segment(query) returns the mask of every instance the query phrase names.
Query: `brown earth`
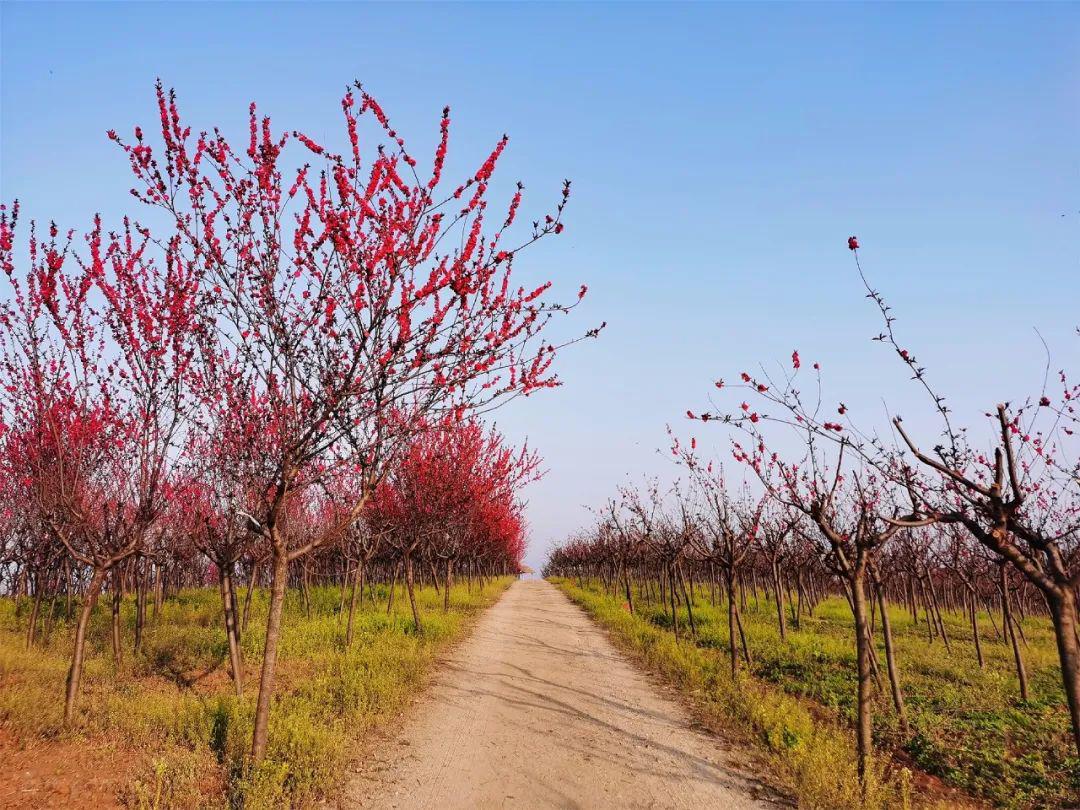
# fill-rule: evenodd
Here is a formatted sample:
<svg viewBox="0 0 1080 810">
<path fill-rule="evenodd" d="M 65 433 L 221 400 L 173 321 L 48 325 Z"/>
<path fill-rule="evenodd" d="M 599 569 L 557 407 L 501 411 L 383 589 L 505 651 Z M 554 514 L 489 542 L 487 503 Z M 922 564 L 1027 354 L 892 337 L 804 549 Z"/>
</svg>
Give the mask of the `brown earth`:
<svg viewBox="0 0 1080 810">
<path fill-rule="evenodd" d="M 435 808 L 439 810 L 505 808 L 753 808 L 791 804 L 752 771 L 756 756 L 695 726 L 685 708 L 631 664 L 614 648 L 603 633 L 552 584 L 536 580 L 517 582 L 478 622 L 473 634 L 452 655 L 400 729 L 369 755 L 346 791 L 340 805 L 376 808 Z"/>
<path fill-rule="evenodd" d="M 0 731 L 0 809 L 5 810 L 22 810 L 32 808 L 71 808 L 75 810 L 104 810 L 120 807 L 118 797 L 130 781 L 134 763 L 132 752 L 104 745 L 92 746 L 83 741 L 43 741 L 21 746 L 11 734 Z"/>
</svg>

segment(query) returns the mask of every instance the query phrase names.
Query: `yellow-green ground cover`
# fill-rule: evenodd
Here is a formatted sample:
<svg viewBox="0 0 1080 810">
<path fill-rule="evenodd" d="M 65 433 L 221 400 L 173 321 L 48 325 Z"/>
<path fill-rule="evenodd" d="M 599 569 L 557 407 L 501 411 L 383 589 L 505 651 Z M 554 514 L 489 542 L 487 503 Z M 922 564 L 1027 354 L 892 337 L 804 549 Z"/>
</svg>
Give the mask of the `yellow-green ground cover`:
<svg viewBox="0 0 1080 810">
<path fill-rule="evenodd" d="M 664 609 L 637 601 L 638 615 L 631 616 L 620 599 L 606 594 L 595 584 L 556 578 L 560 587 L 612 633 L 616 640 L 692 695 L 700 708 L 760 741 L 803 804 L 815 807 L 899 806 L 942 802 L 940 795 L 923 796 L 919 786 L 927 782 L 911 776 L 902 765 L 912 765 L 992 805 L 1014 808 L 1070 807 L 1080 804 L 1080 765 L 1072 747 L 1052 628 L 1045 617 L 1027 617 L 1022 623 L 1027 642 L 1022 651 L 1029 672 L 1030 700 L 1022 702 L 1009 647 L 996 637 L 989 615 L 979 616 L 986 668 L 978 667 L 970 626 L 961 614 L 945 614 L 952 652 L 947 652 L 941 638 L 929 642 L 924 622 L 917 625 L 905 609 L 889 608 L 912 732 L 901 738 L 886 685 L 876 698 L 874 733 L 881 754 L 866 802 L 858 795 L 853 738 L 849 730 L 854 719 L 855 659 L 851 611 L 841 598 L 826 600 L 781 642 L 773 602 L 750 597 L 742 617 L 752 658 L 751 674 L 733 682 L 728 671 L 726 606 L 698 592 L 694 601 L 699 636 L 676 643 Z"/>
<path fill-rule="evenodd" d="M 128 598 L 123 606 L 126 651 L 118 671 L 112 660 L 108 600 L 100 600 L 93 618 L 77 722 L 68 730 L 62 724 L 63 691 L 71 645 L 71 626 L 60 621 L 47 639 L 30 650 L 25 650 L 25 616 L 17 616 L 13 600 L 0 598 L 0 728 L 14 744 L 117 746 L 138 756 L 133 779 L 118 798 L 134 807 L 304 807 L 334 793 L 365 734 L 397 713 L 426 681 L 437 653 L 466 632 L 472 618 L 498 598 L 512 580 L 503 577 L 480 586 L 454 585 L 449 614 L 442 613 L 442 597 L 431 587 L 418 590 L 424 633 L 416 634 L 400 587 L 391 616 L 386 616 L 386 586 L 377 587 L 375 604 L 366 598 L 358 609 L 353 645 L 345 648 L 345 621 L 338 615 L 339 589 L 311 588 L 310 616 L 295 591 L 288 594 L 267 757 L 255 770 L 247 762 L 267 605 L 265 592 L 254 592 L 250 621 L 242 638 L 246 673 L 244 696 L 237 699 L 227 672 L 227 650 L 219 596 L 215 589 L 186 590 L 166 600 L 158 617 L 149 621 L 141 654 L 130 654 L 135 604 Z"/>
</svg>

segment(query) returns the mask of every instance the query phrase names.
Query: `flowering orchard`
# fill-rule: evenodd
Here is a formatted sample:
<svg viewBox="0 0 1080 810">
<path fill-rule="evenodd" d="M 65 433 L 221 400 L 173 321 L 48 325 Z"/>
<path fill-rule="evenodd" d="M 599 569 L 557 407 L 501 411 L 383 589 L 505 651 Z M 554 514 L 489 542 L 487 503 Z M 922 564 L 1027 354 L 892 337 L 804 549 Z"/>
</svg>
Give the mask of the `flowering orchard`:
<svg viewBox="0 0 1080 810">
<path fill-rule="evenodd" d="M 133 651 L 164 597 L 180 587 L 214 580 L 220 591 L 235 690 L 243 694 L 240 632 L 247 620 L 253 586 L 266 584 L 270 593 L 251 753 L 257 762 L 266 748 L 286 588 L 316 581 L 342 585 L 342 611 L 349 615 L 371 579 L 406 582 L 417 631 L 423 626 L 411 593 L 418 577 L 446 587 L 456 574 L 474 578 L 515 571 L 524 547 L 519 488 L 539 473 L 534 453 L 512 450 L 474 416 L 513 398 L 559 385 L 553 363 L 558 350 L 598 331 L 558 344 L 544 337 L 550 323 L 574 309 L 587 288 L 557 302 L 550 282 L 522 286 L 513 273 L 526 247 L 563 231 L 568 181 L 548 212 L 520 227 L 524 191 L 520 184 L 503 206 L 491 200 L 491 181 L 508 141 L 504 135 L 474 173 L 455 184 L 443 177 L 450 134 L 450 110 L 443 110 L 435 154 L 424 161 L 412 154 L 382 108 L 358 83 L 341 100 L 344 149 L 338 152 L 298 131 L 277 128 L 251 105 L 247 139 L 237 144 L 216 129 L 197 133 L 182 119 L 175 96 L 158 84 L 156 132 L 107 133 L 128 161 L 138 210 L 110 228 L 97 216 L 86 233 L 22 223 L 17 202 L 0 213 L 0 263 L 6 288 L 0 307 L 0 572 L 17 598 L 30 597 L 27 644 L 34 644 L 39 621 L 55 622 L 58 598 L 77 614 L 64 717 L 75 723 L 89 620 L 104 589 L 111 593 L 114 656 L 125 653 L 118 610 L 124 593 L 135 592 L 138 616 Z M 366 151 L 369 137 L 385 144 Z"/>
<path fill-rule="evenodd" d="M 706 587 L 711 604 L 726 603 L 726 651 L 733 678 L 743 666 L 755 670 L 743 620 L 748 590 L 769 596 L 782 653 L 792 626 L 799 629 L 831 594 L 842 596 L 848 607 L 854 648 L 854 727 L 860 780 L 871 779 L 875 706 L 894 715 L 896 749 L 918 747 L 921 732 L 910 727 L 904 668 L 891 625 L 890 606 L 906 608 L 914 624 L 924 623 L 927 644 L 940 643 L 946 656 L 970 655 L 985 671 L 987 636 L 1008 648 L 1017 706 L 1035 706 L 1025 662 L 1028 646 L 1023 619 L 1047 617 L 1056 647 L 1061 726 L 1054 734 L 1071 740 L 1071 763 L 1080 761 L 1080 648 L 1077 607 L 1080 566 L 1079 386 L 1061 372 L 1048 378 L 1043 388 L 1023 401 L 987 405 L 988 432 L 966 431 L 895 330 L 895 320 L 883 297 L 867 284 L 868 297 L 879 307 L 884 329 L 876 338 L 895 355 L 928 396 L 929 413 L 940 421 L 940 436 L 917 435 L 896 415 L 884 436 L 857 423 L 843 401 L 825 399 L 820 364 L 804 362 L 796 350 L 777 372 L 742 373 L 732 385 L 718 379 L 712 407 L 687 411 L 687 419 L 730 431 L 731 458 L 726 465 L 702 455 L 696 437 L 687 443 L 671 433 L 671 453 L 683 479 L 670 493 L 654 485 L 621 491 L 600 513 L 596 525 L 554 551 L 547 572 L 599 581 L 633 613 L 644 602 L 663 606 L 662 620 L 680 637 L 701 644 L 694 595 Z M 953 617 L 958 614 L 966 624 L 959 647 Z M 858 264 L 858 240 L 852 236 L 847 243 Z"/>
</svg>

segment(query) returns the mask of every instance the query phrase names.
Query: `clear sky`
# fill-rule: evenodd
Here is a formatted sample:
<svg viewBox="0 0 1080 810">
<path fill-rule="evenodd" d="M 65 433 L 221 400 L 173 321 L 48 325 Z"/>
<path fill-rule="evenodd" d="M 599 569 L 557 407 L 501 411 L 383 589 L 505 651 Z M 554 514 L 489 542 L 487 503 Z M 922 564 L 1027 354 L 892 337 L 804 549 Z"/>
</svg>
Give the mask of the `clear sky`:
<svg viewBox="0 0 1080 810">
<path fill-rule="evenodd" d="M 529 272 L 554 279 L 568 295 L 586 282 L 591 292 L 576 324 L 610 323 L 603 337 L 562 357 L 564 388 L 500 410 L 499 425 L 517 441 L 527 436 L 546 458 L 548 477 L 530 489 L 531 563 L 539 565 L 549 544 L 589 519 L 582 506 L 601 503 L 627 475 L 671 472 L 657 448 L 666 446 L 665 423 L 690 433 L 684 412 L 707 402 L 713 379 L 764 363 L 787 362 L 793 349 L 824 366 L 831 394 L 878 421 L 884 396 L 893 410 L 922 406 L 902 371 L 871 338 L 880 326 L 862 295 L 845 238 L 859 235 L 865 267 L 901 316 L 900 326 L 958 410 L 974 419 L 992 403 L 1038 387 L 1045 359 L 1036 326 L 1053 350 L 1053 364 L 1078 366 L 1080 191 L 1080 6 L 1061 4 L 477 5 L 4 3 L 0 5 L 0 198 L 21 198 L 26 215 L 81 227 L 95 210 L 111 219 L 129 208 L 127 167 L 103 133 L 154 123 L 152 87 L 156 75 L 179 91 L 184 113 L 198 129 L 215 125 L 243 138 L 247 103 L 253 99 L 281 126 L 332 139 L 340 131 L 338 101 L 346 81 L 360 77 L 412 144 L 432 144 L 443 104 L 453 106 L 452 153 L 463 170 L 479 162 L 504 130 L 512 140 L 500 174 L 527 185 L 527 213 L 542 212 L 565 176 L 575 183 L 565 234 L 530 251 Z M 726 453 L 726 437 L 699 427 L 696 435 Z"/>
</svg>

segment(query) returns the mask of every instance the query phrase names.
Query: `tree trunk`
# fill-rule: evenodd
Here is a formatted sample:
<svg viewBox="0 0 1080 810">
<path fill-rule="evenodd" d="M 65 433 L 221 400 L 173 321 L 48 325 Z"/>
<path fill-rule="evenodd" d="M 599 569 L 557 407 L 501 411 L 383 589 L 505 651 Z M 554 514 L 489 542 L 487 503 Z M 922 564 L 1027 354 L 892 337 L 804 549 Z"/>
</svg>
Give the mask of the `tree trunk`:
<svg viewBox="0 0 1080 810">
<path fill-rule="evenodd" d="M 31 578 L 34 586 L 34 592 L 31 613 L 29 619 L 26 640 L 26 649 L 30 649 L 33 645 L 35 640 L 38 616 L 42 599 L 43 588 L 41 586 L 42 577 L 39 575 Z"/>
<path fill-rule="evenodd" d="M 930 591 L 932 602 L 932 608 L 937 626 L 947 651 L 951 654 L 951 646 L 949 637 L 944 623 L 941 609 L 937 594 L 937 590 L 932 580 L 930 580 Z"/>
<path fill-rule="evenodd" d="M 736 678 L 738 667 L 738 660 L 736 634 L 736 608 L 733 570 L 729 567 L 726 571 L 726 582 L 727 590 L 730 667 L 732 678 Z"/>
<path fill-rule="evenodd" d="M 229 651 L 230 663 L 235 691 L 238 697 L 242 697 L 242 667 L 238 633 L 236 607 L 233 590 L 234 589 L 231 572 L 231 565 L 224 565 L 218 564 L 220 593 L 222 600 L 225 626 Z"/>
<path fill-rule="evenodd" d="M 781 641 L 786 641 L 786 626 L 783 600 L 780 577 L 778 567 L 775 562 L 772 565 L 773 584 L 775 593 L 779 632 Z"/>
<path fill-rule="evenodd" d="M 164 585 L 162 565 L 159 562 L 155 567 L 154 597 L 152 618 L 156 621 L 162 606 Z"/>
<path fill-rule="evenodd" d="M 227 574 L 229 586 L 229 593 L 233 622 L 233 633 L 239 649 L 241 636 L 240 625 L 240 616 L 238 600 L 236 576 L 236 563 L 235 561 L 229 565 Z"/>
<path fill-rule="evenodd" d="M 387 609 L 387 615 L 389 616 L 392 610 L 396 591 L 396 585 L 400 567 L 400 563 L 395 563 L 393 570 L 389 591 Z"/>
<path fill-rule="evenodd" d="M 113 567 L 112 584 L 113 590 L 111 604 L 111 629 L 112 647 L 115 665 L 118 670 L 122 663 L 121 614 L 121 607 L 123 592 L 123 584 L 122 575 L 118 565 Z"/>
<path fill-rule="evenodd" d="M 257 763 L 263 759 L 267 746 L 269 715 L 272 698 L 278 647 L 280 636 L 283 608 L 285 600 L 289 564 L 287 550 L 283 548 L 275 548 L 272 565 L 271 588 L 262 668 L 254 724 L 252 748 L 252 759 Z"/>
<path fill-rule="evenodd" d="M 673 566 L 669 564 L 667 568 L 668 590 L 669 600 L 671 611 L 674 635 L 677 642 L 679 639 L 679 629 L 677 611 L 678 598 L 676 592 L 674 570 Z"/>
<path fill-rule="evenodd" d="M 309 572 L 307 562 L 305 559 L 302 569 L 301 582 L 301 593 L 306 617 L 310 620 L 312 613 L 309 586 Z"/>
<path fill-rule="evenodd" d="M 1060 588 L 1060 592 L 1049 598 L 1059 655 L 1061 673 L 1069 707 L 1074 743 L 1080 755 L 1080 646 L 1077 641 L 1076 610 L 1076 601 L 1072 588 L 1067 585 Z"/>
<path fill-rule="evenodd" d="M 14 595 L 14 608 L 16 617 L 20 614 L 23 593 L 26 587 L 27 571 L 23 569 L 19 571 L 18 577 L 16 580 Z"/>
<path fill-rule="evenodd" d="M 450 593 L 452 584 L 453 570 L 453 559 L 447 558 L 445 567 L 444 595 L 443 613 L 448 613 L 450 605 Z"/>
<path fill-rule="evenodd" d="M 354 619 L 357 600 L 358 588 L 361 600 L 363 596 L 364 572 L 364 564 L 362 559 L 353 573 L 351 594 L 349 604 L 346 635 L 346 648 L 352 645 L 353 637 Z"/>
<path fill-rule="evenodd" d="M 865 571 L 861 563 L 857 563 L 850 576 L 852 603 L 855 622 L 857 655 L 857 717 L 856 730 L 858 753 L 858 773 L 865 790 L 872 750 L 871 704 L 872 696 L 872 679 L 869 644 L 869 630 L 867 622 L 867 600 L 865 588 Z"/>
<path fill-rule="evenodd" d="M 250 616 L 250 612 L 253 592 L 256 587 L 260 571 L 258 562 L 253 562 L 252 567 L 252 571 L 245 597 L 244 609 L 241 619 L 240 630 L 241 636 L 246 629 Z"/>
<path fill-rule="evenodd" d="M 887 668 L 893 702 L 898 718 L 902 735 L 906 738 L 909 732 L 908 724 L 895 656 L 891 628 L 891 623 L 882 587 L 878 582 L 876 588 L 878 604 L 881 616 L 882 634 L 885 650 Z"/>
<path fill-rule="evenodd" d="M 932 617 L 932 611 L 927 594 L 927 591 L 921 576 L 918 581 L 919 583 L 919 592 L 926 614 L 926 619 L 928 642 L 932 644 L 936 635 L 936 624 Z"/>
<path fill-rule="evenodd" d="M 64 725 L 70 726 L 74 717 L 74 711 L 80 689 L 85 650 L 86 633 L 93 609 L 107 573 L 107 569 L 95 569 L 84 596 L 76 628 L 74 649 L 67 679 L 64 713 Z"/>
<path fill-rule="evenodd" d="M 405 569 L 405 581 L 415 628 L 418 635 L 422 635 L 423 632 L 414 590 L 414 565 L 411 555 L 406 555 L 404 563 Z"/>
<path fill-rule="evenodd" d="M 71 623 L 73 613 L 73 593 L 75 585 L 73 574 L 71 568 L 70 563 L 66 563 L 65 596 L 65 622 Z"/>
<path fill-rule="evenodd" d="M 355 571 L 350 573 L 349 562 L 347 559 L 343 564 L 343 573 L 342 577 L 338 610 L 338 620 L 340 621 L 342 615 L 344 614 L 346 601 L 349 589 L 350 582 L 355 579 Z"/>
<path fill-rule="evenodd" d="M 745 661 L 748 667 L 752 666 L 752 661 L 747 639 L 741 619 L 741 613 L 737 607 L 735 614 L 736 626 L 737 626 Z"/>
<path fill-rule="evenodd" d="M 635 612 L 632 593 L 631 581 L 629 571 L 627 566 L 623 564 L 622 569 L 626 600 L 629 613 L 633 616 Z"/>
<path fill-rule="evenodd" d="M 692 637 L 696 638 L 697 634 L 696 629 L 696 625 L 693 612 L 692 599 L 687 587 L 687 583 L 680 564 L 675 570 L 682 594 L 688 610 L 688 621 Z"/>
<path fill-rule="evenodd" d="M 137 561 L 135 565 L 136 589 L 136 611 L 135 636 L 133 652 L 136 656 L 140 653 L 142 646 L 145 626 L 146 608 L 146 573 L 141 562 Z"/>
<path fill-rule="evenodd" d="M 977 620 L 977 602 L 975 592 L 970 592 L 970 620 L 977 657 L 978 662 L 980 669 L 984 668 L 985 664 Z"/>
<path fill-rule="evenodd" d="M 806 599 L 806 591 L 804 586 L 802 570 L 798 570 L 796 576 L 797 609 L 794 615 L 794 625 L 796 629 L 801 629 L 801 620 L 804 607 L 804 603 Z"/>
<path fill-rule="evenodd" d="M 56 605 L 57 597 L 59 593 L 60 585 L 64 575 L 64 568 L 57 571 L 49 597 L 49 605 L 45 620 L 44 633 L 46 640 L 50 639 L 56 618 Z"/>
<path fill-rule="evenodd" d="M 1002 606 L 1003 622 L 1011 644 L 1020 687 L 1021 698 L 1026 702 L 1029 698 L 1027 677 L 1025 667 L 1017 639 L 1010 603 L 1006 570 L 1005 565 L 1000 566 L 1000 584 L 1002 591 Z"/>
</svg>

